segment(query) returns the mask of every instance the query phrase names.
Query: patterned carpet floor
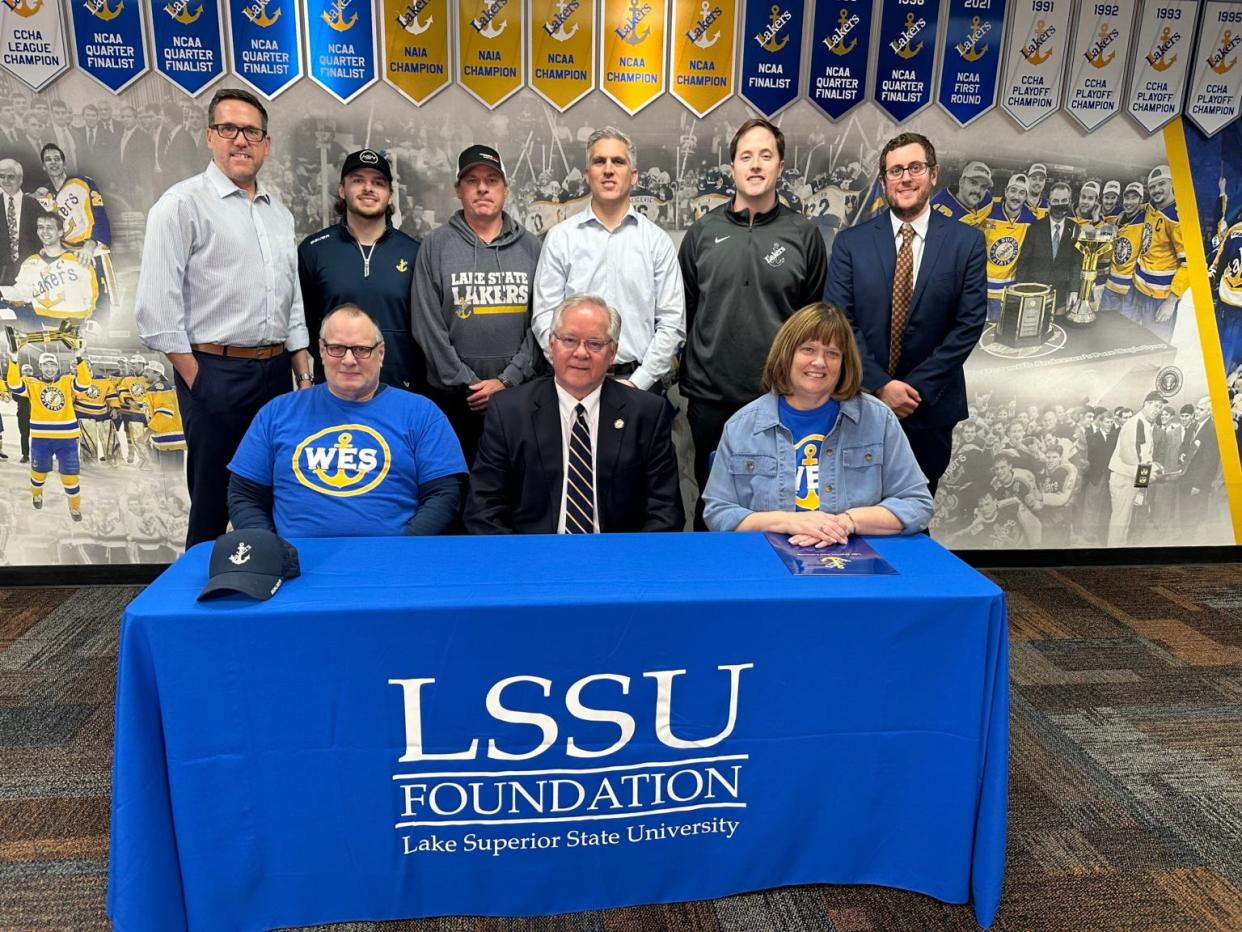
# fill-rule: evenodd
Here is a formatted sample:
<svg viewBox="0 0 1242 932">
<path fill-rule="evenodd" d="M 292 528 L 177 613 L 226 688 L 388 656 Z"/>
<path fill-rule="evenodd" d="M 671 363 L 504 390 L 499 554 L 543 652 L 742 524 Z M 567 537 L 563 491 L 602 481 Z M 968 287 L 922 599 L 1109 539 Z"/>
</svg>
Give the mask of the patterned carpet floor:
<svg viewBox="0 0 1242 932">
<path fill-rule="evenodd" d="M 1242 930 L 1242 565 L 995 571 L 989 574 L 1008 593 L 1011 631 L 1011 802 L 1006 891 L 994 929 L 1010 932 Z M 0 930 L 108 929 L 105 913 L 112 720 L 118 618 L 137 589 L 109 588 L 0 590 Z M 910 893 L 871 887 L 807 886 L 698 902 L 520 920 L 464 918 L 329 926 L 335 932 L 570 932 L 677 932 L 977 930 L 971 910 Z"/>
</svg>

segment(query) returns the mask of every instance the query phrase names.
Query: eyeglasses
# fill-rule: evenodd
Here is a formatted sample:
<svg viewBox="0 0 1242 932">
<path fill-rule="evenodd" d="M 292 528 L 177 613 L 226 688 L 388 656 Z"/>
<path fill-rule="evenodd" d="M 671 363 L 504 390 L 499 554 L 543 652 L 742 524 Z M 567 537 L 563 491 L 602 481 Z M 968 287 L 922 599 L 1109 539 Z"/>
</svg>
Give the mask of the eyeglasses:
<svg viewBox="0 0 1242 932">
<path fill-rule="evenodd" d="M 325 354 L 334 358 L 343 358 L 347 352 L 351 352 L 356 360 L 366 360 L 372 355 L 373 351 L 382 345 L 383 340 L 371 346 L 363 345 L 351 345 L 320 342 Z"/>
<path fill-rule="evenodd" d="M 885 171 L 886 176 L 893 180 L 897 180 L 901 178 L 904 173 L 908 172 L 912 178 L 916 178 L 920 177 L 926 173 L 931 166 L 929 163 L 916 161 L 904 166 L 896 165 L 888 167 Z"/>
<path fill-rule="evenodd" d="M 597 354 L 603 352 L 614 342 L 610 339 L 584 339 L 562 336 L 558 334 L 551 335 L 564 347 L 571 352 L 576 351 L 580 345 L 585 347 L 590 354 Z"/>
<path fill-rule="evenodd" d="M 214 131 L 225 140 L 235 140 L 239 133 L 243 134 L 246 140 L 253 144 L 261 143 L 267 136 L 267 131 L 258 127 L 249 126 L 241 127 L 229 123 L 209 124 L 208 128 Z"/>
</svg>

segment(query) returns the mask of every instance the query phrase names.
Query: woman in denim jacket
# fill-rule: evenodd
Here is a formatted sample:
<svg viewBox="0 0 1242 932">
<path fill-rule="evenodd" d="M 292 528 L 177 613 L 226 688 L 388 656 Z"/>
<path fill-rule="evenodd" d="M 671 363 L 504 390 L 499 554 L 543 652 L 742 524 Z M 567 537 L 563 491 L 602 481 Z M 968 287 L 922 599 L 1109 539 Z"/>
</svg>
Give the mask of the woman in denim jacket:
<svg viewBox="0 0 1242 932">
<path fill-rule="evenodd" d="M 822 547 L 845 542 L 851 533 L 878 535 L 919 532 L 927 526 L 934 506 L 925 480 L 895 414 L 877 398 L 861 392 L 862 365 L 849 322 L 836 307 L 820 302 L 801 309 L 785 322 L 771 347 L 762 376 L 767 393 L 738 411 L 726 424 L 704 493 L 705 521 L 711 530 L 768 531 L 788 535 L 792 545 Z"/>
</svg>

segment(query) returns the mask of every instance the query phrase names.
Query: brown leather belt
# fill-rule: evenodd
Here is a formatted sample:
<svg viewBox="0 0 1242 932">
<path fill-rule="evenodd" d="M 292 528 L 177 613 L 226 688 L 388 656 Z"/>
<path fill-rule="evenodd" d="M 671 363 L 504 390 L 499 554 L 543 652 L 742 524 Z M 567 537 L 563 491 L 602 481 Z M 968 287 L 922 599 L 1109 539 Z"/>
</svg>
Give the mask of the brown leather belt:
<svg viewBox="0 0 1242 932">
<path fill-rule="evenodd" d="M 193 351 L 219 356 L 255 359 L 268 359 L 279 355 L 285 351 L 285 344 L 277 343 L 251 347 L 230 346 L 213 343 L 196 343 L 190 345 Z"/>
</svg>

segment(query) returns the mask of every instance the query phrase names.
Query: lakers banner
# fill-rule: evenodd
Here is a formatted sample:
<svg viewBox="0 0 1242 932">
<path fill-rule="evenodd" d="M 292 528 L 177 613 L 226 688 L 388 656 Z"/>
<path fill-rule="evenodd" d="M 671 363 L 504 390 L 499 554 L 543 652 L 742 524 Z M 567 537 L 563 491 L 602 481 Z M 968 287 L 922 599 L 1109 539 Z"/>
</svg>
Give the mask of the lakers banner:
<svg viewBox="0 0 1242 932">
<path fill-rule="evenodd" d="M 874 96 L 876 103 L 897 123 L 903 122 L 931 103 L 939 5 L 939 0 L 904 0 L 899 4 L 884 4 L 881 19 Z"/>
<path fill-rule="evenodd" d="M 1017 0 L 1013 5 L 1002 90 L 1002 109 L 1025 129 L 1029 130 L 1059 109 L 1068 48 L 1072 4 L 1071 0 Z"/>
<path fill-rule="evenodd" d="M 296 3 L 292 0 L 228 0 L 229 32 L 233 70 L 240 79 L 268 98 L 275 98 L 302 76 L 302 62 L 300 20 Z"/>
<path fill-rule="evenodd" d="M 1120 111 L 1127 63 L 1134 32 L 1134 17 L 1137 0 L 1111 0 L 1102 3 L 1091 0 L 1081 5 L 1075 24 L 1065 106 L 1071 115 L 1089 131 L 1094 130 Z"/>
<path fill-rule="evenodd" d="M 523 83 L 524 13 L 521 0 L 457 0 L 457 67 L 458 83 L 469 93 L 487 107 L 494 108 L 514 94 Z"/>
<path fill-rule="evenodd" d="M 595 87 L 595 65 L 594 58 L 596 23 L 595 5 L 591 0 L 528 0 L 531 26 L 530 61 L 530 87 L 542 98 L 562 112 L 587 95 Z"/>
<path fill-rule="evenodd" d="M 1194 25 L 1198 7 L 1198 0 L 1161 0 L 1143 4 L 1131 55 L 1130 82 L 1126 108 L 1131 117 L 1148 132 L 1152 133 L 1181 114 L 1187 76 L 1192 54 Z"/>
<path fill-rule="evenodd" d="M 369 0 L 309 0 L 307 29 L 309 53 L 309 75 L 312 80 L 341 102 L 347 103 L 376 81 L 376 45 L 373 7 Z"/>
<path fill-rule="evenodd" d="M 383 0 L 381 11 L 381 27 L 384 52 L 383 80 L 417 105 L 422 105 L 451 82 L 450 47 L 451 0 Z"/>
<path fill-rule="evenodd" d="M 173 84 L 191 96 L 195 96 L 222 75 L 224 70 L 223 27 L 217 0 L 170 0 L 162 5 L 156 4 L 152 7 L 153 58 L 155 70 Z"/>
<path fill-rule="evenodd" d="M 148 70 L 144 4 L 119 0 L 82 0 L 70 4 L 73 28 L 75 56 L 79 69 L 114 93 L 120 92 Z"/>
<path fill-rule="evenodd" d="M 0 0 L 0 65 L 33 90 L 42 90 L 69 67 L 62 12 L 59 3 L 42 0 Z"/>
<path fill-rule="evenodd" d="M 839 120 L 863 101 L 865 96 L 868 56 L 873 24 L 873 5 L 871 0 L 839 0 L 832 2 L 817 1 L 813 6 L 809 86 L 810 100 L 831 120 Z"/>
<path fill-rule="evenodd" d="M 796 100 L 799 92 L 799 80 L 806 13 L 805 1 L 774 3 L 769 0 L 746 0 L 742 31 L 742 53 L 739 81 L 739 95 L 761 113 L 770 118 Z"/>
<path fill-rule="evenodd" d="M 631 117 L 664 93 L 664 26 L 667 7 L 664 0 L 629 0 L 629 2 L 603 4 L 604 20 L 599 32 L 600 68 L 599 89 Z"/>
<path fill-rule="evenodd" d="M 702 117 L 726 100 L 733 93 L 736 25 L 737 21 L 737 0 L 673 0 L 673 56 L 671 71 L 670 93 L 696 115 Z"/>
<path fill-rule="evenodd" d="M 1211 0 L 1205 5 L 1199 33 L 1194 72 L 1186 105 L 1186 116 L 1210 137 L 1236 119 L 1242 102 L 1239 98 L 1242 93 L 1242 68 L 1238 67 L 1242 41 L 1242 2 L 1217 2 Z"/>
<path fill-rule="evenodd" d="M 959 125 L 966 126 L 995 106 L 999 78 L 1006 6 L 1007 0 L 951 0 L 941 59 L 938 103 Z"/>
</svg>

